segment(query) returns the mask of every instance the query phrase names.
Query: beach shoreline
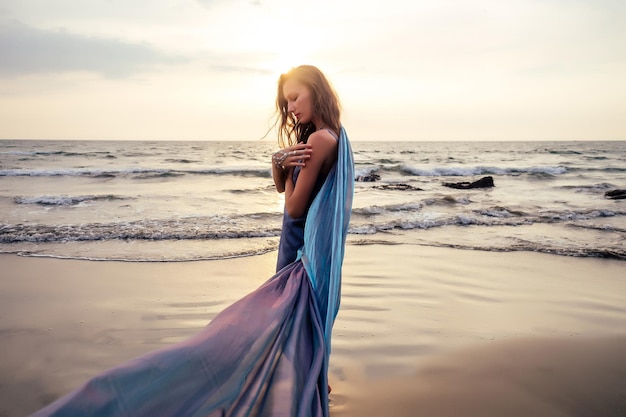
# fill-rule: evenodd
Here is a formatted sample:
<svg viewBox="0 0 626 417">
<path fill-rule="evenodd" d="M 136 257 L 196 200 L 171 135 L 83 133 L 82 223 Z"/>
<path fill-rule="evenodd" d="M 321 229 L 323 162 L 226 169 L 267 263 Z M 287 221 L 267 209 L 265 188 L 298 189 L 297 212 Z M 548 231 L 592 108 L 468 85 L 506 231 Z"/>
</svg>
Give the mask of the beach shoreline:
<svg viewBox="0 0 626 417">
<path fill-rule="evenodd" d="M 329 379 L 332 387 L 331 416 L 424 415 L 451 416 L 469 415 L 618 416 L 626 410 L 626 281 L 626 263 L 620 261 L 569 257 L 526 252 L 484 252 L 411 245 L 347 245 L 344 265 L 342 305 L 334 329 Z M 100 262 L 0 255 L 3 272 L 0 282 L 0 323 L 2 354 L 0 361 L 0 416 L 27 415 L 87 380 L 90 376 L 147 352 L 184 340 L 205 326 L 219 311 L 263 284 L 274 272 L 276 252 L 257 256 L 211 261 L 149 263 L 145 262 Z"/>
</svg>

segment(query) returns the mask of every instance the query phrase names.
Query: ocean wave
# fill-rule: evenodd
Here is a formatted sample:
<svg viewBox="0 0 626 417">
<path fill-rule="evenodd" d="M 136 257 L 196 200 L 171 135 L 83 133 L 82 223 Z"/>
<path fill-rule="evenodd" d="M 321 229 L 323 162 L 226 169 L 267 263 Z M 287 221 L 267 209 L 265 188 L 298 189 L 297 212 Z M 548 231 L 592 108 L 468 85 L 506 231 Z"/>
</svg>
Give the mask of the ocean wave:
<svg viewBox="0 0 626 417">
<path fill-rule="evenodd" d="M 10 169 L 0 170 L 0 177 L 24 177 L 28 176 L 35 177 L 50 177 L 69 176 L 73 177 L 82 176 L 92 177 L 103 176 L 112 176 L 147 173 L 154 172 L 164 172 L 167 170 L 154 170 L 142 168 L 134 168 L 110 170 L 82 168 L 65 168 L 63 169 Z"/>
<path fill-rule="evenodd" d="M 0 253 L 31 257 L 43 257 L 63 259 L 74 259 L 94 261 L 153 262 L 182 262 L 225 259 L 259 255 L 277 250 L 277 238 L 247 247 L 243 244 L 240 249 L 229 249 L 214 251 L 189 251 L 184 240 L 176 243 L 167 243 L 167 251 L 152 251 L 149 245 L 144 251 L 141 246 L 134 246 L 134 251 L 114 250 L 99 251 L 97 247 L 92 250 L 85 251 L 83 247 L 63 244 L 61 251 L 59 245 L 50 247 L 38 245 L 29 250 L 22 247 L 14 249 L 9 245 L 0 245 Z M 587 242 L 560 245 L 540 239 L 536 241 L 511 237 L 498 239 L 496 244 L 490 239 L 480 239 L 469 242 L 443 240 L 434 240 L 417 238 L 415 242 L 408 243 L 421 246 L 440 247 L 467 250 L 493 252 L 514 252 L 527 251 L 562 256 L 597 258 L 626 261 L 626 251 L 623 246 L 608 246 L 600 244 Z M 393 235 L 387 235 L 381 239 L 369 237 L 360 238 L 356 237 L 348 240 L 347 244 L 363 245 L 380 244 L 390 245 L 407 244 L 397 240 Z M 351 231 L 351 233 L 363 236 L 377 233 L 366 228 Z"/>
<path fill-rule="evenodd" d="M 48 258 L 70 260 L 96 261 L 101 262 L 143 262 L 147 263 L 158 262 L 189 262 L 219 260 L 230 259 L 262 255 L 278 249 L 276 244 L 268 244 L 264 247 L 251 249 L 244 249 L 237 251 L 227 251 L 222 253 L 201 255 L 202 254 L 176 253 L 171 253 L 159 254 L 135 252 L 130 253 L 100 254 L 92 254 L 88 256 L 81 253 L 71 253 L 61 254 L 53 252 L 47 252 L 45 248 L 40 248 L 36 251 L 22 250 L 13 250 L 0 248 L 0 253 L 5 254 L 10 254 L 25 257 Z"/>
<path fill-rule="evenodd" d="M 425 169 L 407 165 L 401 165 L 399 169 L 402 173 L 417 176 L 433 177 L 446 176 L 466 176 L 489 175 L 509 175 L 532 174 L 541 174 L 555 176 L 567 173 L 567 168 L 560 166 L 545 166 L 541 167 L 511 168 L 486 167 L 482 166 L 466 167 L 459 166 L 453 167 L 436 167 Z"/>
<path fill-rule="evenodd" d="M 42 224 L 0 224 L 0 243 L 25 243 L 75 242 L 88 241 L 131 240 L 163 241 L 168 240 L 196 240 L 250 238 L 255 237 L 273 237 L 281 235 L 281 214 L 258 214 L 243 216 L 226 216 L 198 217 L 158 220 L 154 219 L 124 222 L 50 225 Z"/>
<path fill-rule="evenodd" d="M 227 175 L 249 177 L 271 178 L 271 170 L 266 167 L 212 167 L 208 168 L 173 169 L 167 168 L 129 168 L 107 169 L 80 168 L 44 169 L 0 169 L 0 177 L 81 177 L 122 177 L 134 175 L 149 178 L 162 176 L 203 175 Z M 467 177 L 485 175 L 529 175 L 538 178 L 549 178 L 580 170 L 579 168 L 568 168 L 561 166 L 553 166 L 513 168 L 484 167 L 480 166 L 470 167 L 444 167 L 422 168 L 406 165 L 368 165 L 356 167 L 355 176 L 368 176 L 382 171 L 397 172 L 403 175 L 422 177 Z M 606 167 L 601 171 L 612 172 L 626 172 L 626 168 L 616 167 Z"/>
<path fill-rule="evenodd" d="M 16 204 L 33 204 L 42 205 L 65 206 L 71 206 L 86 202 L 103 200 L 107 201 L 118 200 L 124 200 L 128 198 L 114 195 L 94 195 L 72 196 L 63 195 L 59 196 L 48 195 L 44 196 L 25 197 L 18 196 L 13 199 Z"/>
<path fill-rule="evenodd" d="M 420 229 L 428 229 L 449 226 L 482 226 L 486 227 L 511 226 L 515 227 L 524 225 L 541 224 L 569 223 L 574 222 L 626 215 L 626 212 L 606 210 L 556 211 L 544 211 L 535 213 L 521 211 L 499 206 L 490 208 L 484 208 L 462 213 L 445 214 L 429 213 L 424 213 L 420 216 L 391 217 L 386 214 L 394 211 L 392 206 L 373 206 L 359 209 L 353 211 L 354 220 L 351 224 L 350 233 L 359 234 L 373 234 L 379 232 L 385 232 L 395 229 L 405 230 Z M 421 209 L 417 205 L 411 209 L 408 205 L 398 205 L 398 210 L 401 206 L 403 211 L 417 212 Z"/>
<path fill-rule="evenodd" d="M 368 176 L 372 174 L 377 173 L 380 169 L 381 167 L 374 165 L 370 165 L 366 166 L 360 166 L 355 168 L 355 178 Z"/>
<path fill-rule="evenodd" d="M 174 158 L 168 158 L 164 160 L 167 162 L 173 163 L 177 163 L 188 164 L 193 163 L 199 163 L 202 161 L 182 158 L 178 159 Z"/>
<path fill-rule="evenodd" d="M 139 220 L 122 222 L 49 225 L 32 223 L 18 224 L 0 223 L 0 243 L 28 242 L 32 243 L 122 240 L 211 240 L 262 237 L 275 237 L 280 236 L 282 213 L 254 213 L 232 215 Z M 575 224 L 590 220 L 625 216 L 626 212 L 614 210 L 595 210 L 526 212 L 501 206 L 488 207 L 461 212 L 447 213 L 425 212 L 422 202 L 354 208 L 350 230 L 350 234 L 373 234 L 398 230 L 429 229 L 451 226 L 466 227 L 470 226 L 485 227 L 519 226 L 538 224 Z M 16 198 L 17 204 L 31 204 L 69 206 L 96 200 L 125 199 L 114 195 L 88 195 L 84 196 L 41 196 Z M 620 226 L 585 226 L 599 230 L 622 232 Z"/>
<path fill-rule="evenodd" d="M 400 161 L 396 159 L 386 158 L 381 158 L 374 161 L 376 163 L 384 166 L 387 165 L 395 165 L 399 163 Z"/>
<path fill-rule="evenodd" d="M 61 155 L 66 153 L 62 151 L 2 151 L 1 150 L 0 155 L 4 155 L 25 156 L 35 156 L 40 155 L 44 156 L 53 155 Z"/>
<path fill-rule="evenodd" d="M 107 170 L 101 169 L 79 168 L 51 169 L 8 169 L 0 170 L 0 177 L 61 177 L 65 176 L 70 177 L 118 177 L 135 176 L 134 179 L 146 179 L 160 177 L 190 175 L 227 175 L 247 177 L 256 177 L 271 178 L 271 172 L 269 168 L 255 168 L 236 167 L 232 168 L 218 168 L 196 169 L 183 170 L 163 169 L 139 168 L 126 168 Z"/>
<path fill-rule="evenodd" d="M 510 211 L 506 208 L 496 207 L 497 208 L 485 209 L 479 210 L 478 213 L 483 216 L 499 218 L 522 217 L 524 214 L 523 212 L 515 211 Z"/>
<path fill-rule="evenodd" d="M 383 205 L 373 205 L 353 208 L 352 213 L 354 215 L 370 216 L 377 215 L 383 215 L 389 213 L 397 213 L 401 214 L 406 213 L 415 213 L 421 211 L 426 206 L 437 206 L 435 205 L 449 206 L 457 204 L 460 205 L 467 205 L 473 203 L 470 199 L 464 196 L 459 197 L 451 196 L 446 196 L 439 198 L 427 198 L 419 202 L 403 203 Z M 497 208 L 493 210 L 499 210 Z"/>
<path fill-rule="evenodd" d="M 376 212 L 370 208 L 355 212 L 348 233 L 353 236 L 379 236 L 399 239 L 403 241 L 426 241 L 429 245 L 495 251 L 527 250 L 561 255 L 599 257 L 626 260 L 622 242 L 626 230 L 618 225 L 595 225 L 583 221 L 625 215 L 626 213 L 598 210 L 563 213 L 556 212 L 526 213 L 498 206 L 460 213 L 423 213 L 417 204 L 413 208 L 389 205 Z M 85 242 L 105 243 L 109 248 L 117 242 L 134 242 L 138 244 L 128 254 L 129 258 L 119 260 L 154 260 L 155 251 L 140 249 L 145 245 L 159 245 L 168 250 L 158 252 L 159 260 L 183 260 L 218 259 L 227 256 L 243 256 L 250 246 L 245 243 L 226 244 L 226 240 L 263 238 L 276 239 L 280 236 L 282 216 L 278 213 L 260 213 L 253 215 L 191 217 L 161 220 L 157 219 L 123 222 L 59 225 L 33 224 L 0 224 L 0 252 L 30 252 L 37 254 L 54 252 L 55 256 L 76 257 L 71 253 L 79 253 L 86 259 L 97 259 L 89 254 L 98 252 L 98 246 L 83 248 Z M 205 256 L 203 250 L 185 255 L 184 241 L 191 245 L 205 245 L 205 241 L 214 241 L 205 247 L 218 248 L 217 255 Z M 593 230 L 594 235 L 587 242 L 579 240 L 574 228 L 572 234 L 565 232 L 571 227 Z M 176 254 L 170 253 L 169 242 L 181 248 Z M 431 230 L 428 234 L 403 233 L 411 230 Z M 555 233 L 547 232 L 544 225 L 556 226 Z M 56 203 L 73 204 L 71 200 L 56 199 Z M 54 250 L 48 250 L 48 244 L 53 244 Z M 466 232 L 459 232 L 467 228 L 475 228 Z M 109 255 L 101 259 L 113 260 Z M 479 236 L 493 236 L 486 239 Z"/>
<path fill-rule="evenodd" d="M 508 219 L 504 218 L 491 219 L 469 214 L 457 214 L 449 217 L 414 219 L 389 219 L 372 223 L 362 223 L 356 222 L 350 226 L 349 233 L 354 234 L 375 234 L 379 232 L 388 232 L 394 230 L 424 230 L 452 226 L 519 226 L 533 223 L 523 219 Z"/>
<path fill-rule="evenodd" d="M 582 211 L 542 211 L 537 214 L 537 220 L 545 220 L 546 222 L 563 221 L 576 221 L 589 220 L 604 217 L 613 217 L 617 215 L 625 215 L 622 212 L 609 210 L 584 210 Z"/>
<path fill-rule="evenodd" d="M 390 212 L 413 212 L 418 211 L 424 206 L 420 203 L 406 203 L 402 204 L 394 204 L 379 206 L 380 205 L 375 205 L 357 208 L 352 209 L 352 214 L 368 216 L 371 215 L 376 215 L 385 213 Z"/>
<path fill-rule="evenodd" d="M 547 150 L 547 153 L 551 154 L 562 155 L 582 155 L 582 152 L 571 150 Z"/>
<path fill-rule="evenodd" d="M 583 185 L 563 185 L 557 188 L 568 190 L 573 190 L 578 192 L 590 190 L 591 191 L 601 191 L 603 192 L 607 190 L 618 188 L 616 185 L 609 183 L 597 183 L 599 184 Z"/>
<path fill-rule="evenodd" d="M 572 227 L 590 230 L 593 230 L 605 232 L 622 233 L 626 233 L 626 228 L 609 225 L 582 224 L 573 223 L 568 226 Z"/>
<path fill-rule="evenodd" d="M 271 178 L 272 174 L 271 169 L 266 167 L 260 168 L 231 167 L 233 168 L 214 168 L 202 169 L 188 170 L 180 171 L 189 174 L 204 175 L 228 175 L 248 177 L 254 177 Z"/>
<path fill-rule="evenodd" d="M 162 171 L 164 172 L 159 172 L 145 173 L 133 176 L 133 179 L 140 180 L 154 179 L 167 178 L 174 178 L 184 176 L 185 174 L 179 172 L 171 171 Z"/>
<path fill-rule="evenodd" d="M 56 156 L 79 157 L 99 157 L 114 158 L 116 157 L 107 151 L 98 151 L 84 152 L 68 151 L 54 150 L 44 151 L 40 150 L 26 151 L 8 150 L 10 151 L 0 151 L 0 155 L 19 156 L 28 156 L 32 157 L 39 156 Z"/>
<path fill-rule="evenodd" d="M 456 196 L 449 195 L 439 198 L 430 198 L 423 201 L 424 205 L 448 205 L 446 206 L 458 204 L 463 205 L 467 205 L 472 203 L 472 200 L 466 196 Z"/>
<path fill-rule="evenodd" d="M 622 249 L 609 247 L 605 248 L 599 247 L 583 247 L 585 246 L 572 247 L 552 246 L 541 243 L 518 241 L 520 242 L 512 242 L 508 244 L 500 242 L 497 246 L 486 244 L 474 244 L 435 242 L 420 243 L 420 245 L 426 246 L 441 247 L 466 250 L 474 250 L 492 252 L 534 252 L 554 255 L 576 257 L 599 258 L 626 261 L 626 252 Z"/>
</svg>

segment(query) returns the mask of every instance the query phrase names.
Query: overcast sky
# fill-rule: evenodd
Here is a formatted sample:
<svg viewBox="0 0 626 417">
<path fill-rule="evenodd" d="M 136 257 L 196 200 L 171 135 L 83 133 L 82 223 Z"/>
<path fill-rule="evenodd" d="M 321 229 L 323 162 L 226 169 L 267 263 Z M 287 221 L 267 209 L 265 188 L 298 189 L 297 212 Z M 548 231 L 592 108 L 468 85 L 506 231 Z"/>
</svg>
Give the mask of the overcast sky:
<svg viewBox="0 0 626 417">
<path fill-rule="evenodd" d="M 0 0 L 0 138 L 101 139 L 259 139 L 272 123 L 277 75 L 300 63 L 318 65 L 334 84 L 344 106 L 343 121 L 352 140 L 479 140 L 626 139 L 626 2 L 622 0 L 325 0 L 307 1 L 263 0 Z"/>
</svg>

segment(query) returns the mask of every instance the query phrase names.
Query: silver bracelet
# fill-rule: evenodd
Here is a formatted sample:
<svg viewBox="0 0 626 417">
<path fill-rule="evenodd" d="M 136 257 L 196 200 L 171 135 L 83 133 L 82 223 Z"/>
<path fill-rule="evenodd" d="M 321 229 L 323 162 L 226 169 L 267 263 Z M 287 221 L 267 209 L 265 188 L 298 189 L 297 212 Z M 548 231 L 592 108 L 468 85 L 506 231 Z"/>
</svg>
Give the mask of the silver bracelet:
<svg viewBox="0 0 626 417">
<path fill-rule="evenodd" d="M 289 154 L 284 152 L 280 151 L 274 154 L 273 154 L 272 158 L 274 165 L 280 168 L 285 169 L 283 165 L 284 162 L 288 155 Z"/>
<path fill-rule="evenodd" d="M 293 151 L 287 152 L 279 151 L 274 154 L 273 153 L 272 159 L 273 161 L 276 166 L 281 168 L 284 170 L 285 168 L 283 164 L 286 158 L 289 156 L 297 155 L 298 153 L 297 151 Z"/>
</svg>

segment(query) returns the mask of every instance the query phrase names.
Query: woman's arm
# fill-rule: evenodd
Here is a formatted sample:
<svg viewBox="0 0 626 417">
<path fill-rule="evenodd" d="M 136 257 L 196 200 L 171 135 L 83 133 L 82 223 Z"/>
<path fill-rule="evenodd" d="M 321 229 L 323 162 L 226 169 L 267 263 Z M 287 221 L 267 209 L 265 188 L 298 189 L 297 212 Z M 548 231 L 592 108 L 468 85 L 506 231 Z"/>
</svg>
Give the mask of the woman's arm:
<svg viewBox="0 0 626 417">
<path fill-rule="evenodd" d="M 306 161 L 309 159 L 311 151 L 311 145 L 302 143 L 299 143 L 295 145 L 281 150 L 272 155 L 272 176 L 277 190 L 280 194 L 285 191 L 285 179 L 290 176 L 291 168 L 298 166 L 305 166 Z"/>
<path fill-rule="evenodd" d="M 284 181 L 285 193 L 285 203 L 287 211 L 292 218 L 298 218 L 305 214 L 309 200 L 313 191 L 319 175 L 328 173 L 337 159 L 337 141 L 327 130 L 321 130 L 312 134 L 308 139 L 307 143 L 310 147 L 309 157 L 306 164 L 302 163 L 302 168 L 295 185 L 291 175 L 287 175 Z"/>
<path fill-rule="evenodd" d="M 284 169 L 273 161 L 272 166 L 272 175 L 277 192 L 281 193 L 285 191 L 285 181 L 288 170 Z"/>
</svg>

